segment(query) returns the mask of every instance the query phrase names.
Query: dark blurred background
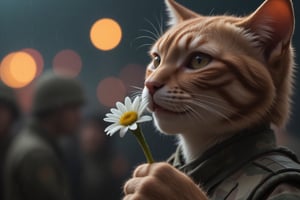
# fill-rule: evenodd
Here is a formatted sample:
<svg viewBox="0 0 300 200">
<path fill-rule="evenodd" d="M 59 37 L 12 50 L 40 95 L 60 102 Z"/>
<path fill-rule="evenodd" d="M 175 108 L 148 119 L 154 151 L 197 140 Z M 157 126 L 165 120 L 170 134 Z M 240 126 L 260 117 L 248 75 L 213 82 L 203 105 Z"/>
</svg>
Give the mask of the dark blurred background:
<svg viewBox="0 0 300 200">
<path fill-rule="evenodd" d="M 82 81 L 88 97 L 88 102 L 84 110 L 85 116 L 99 114 L 99 120 L 102 120 L 100 116 L 104 113 L 118 101 L 123 101 L 125 96 L 134 94 L 143 87 L 144 71 L 149 59 L 147 53 L 149 46 L 153 41 L 145 36 L 153 36 L 148 31 L 154 32 L 161 27 L 165 29 L 166 18 L 164 0 L 154 0 L 150 1 L 132 0 L 123 1 L 117 0 L 0 0 L 0 60 L 4 59 L 13 52 L 25 52 L 29 54 L 35 59 L 39 73 L 50 71 L 68 75 Z M 200 13 L 214 15 L 226 13 L 230 14 L 245 15 L 256 9 L 264 1 L 260 0 L 245 1 L 241 0 L 212 0 L 208 1 L 200 0 L 177 0 L 182 4 Z M 114 48 L 108 51 L 97 49 L 92 43 L 90 37 L 91 28 L 95 22 L 103 18 L 110 18 L 115 20 L 120 26 L 122 30 L 121 42 Z M 125 173 L 125 178 L 134 166 L 145 161 L 143 155 L 133 136 L 129 136 L 123 139 L 113 138 L 113 148 L 122 155 L 116 160 L 116 165 L 123 166 Z M 172 138 L 160 135 L 150 123 L 144 126 L 147 139 L 153 151 L 156 160 L 165 160 L 175 148 L 176 141 Z M 295 90 L 293 112 L 287 131 L 290 136 L 296 137 L 300 136 L 300 102 L 300 79 L 296 73 Z M 31 107 L 31 98 L 32 90 L 35 80 L 19 86 L 15 90 L 26 117 Z M 300 7 L 300 1 L 294 1 L 296 20 L 296 30 L 293 42 L 296 52 L 300 47 L 299 27 L 300 11 L 296 9 Z M 280 134 L 282 144 L 288 143 L 285 135 Z M 300 63 L 298 56 L 295 62 Z M 66 142 L 66 147 L 70 143 Z"/>
</svg>

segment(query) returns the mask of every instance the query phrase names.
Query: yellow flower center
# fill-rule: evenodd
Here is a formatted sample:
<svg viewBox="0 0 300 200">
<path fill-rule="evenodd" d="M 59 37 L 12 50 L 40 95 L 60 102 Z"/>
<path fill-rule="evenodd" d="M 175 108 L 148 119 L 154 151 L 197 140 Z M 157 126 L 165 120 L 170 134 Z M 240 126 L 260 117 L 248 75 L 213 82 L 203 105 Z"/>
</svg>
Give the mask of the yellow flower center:
<svg viewBox="0 0 300 200">
<path fill-rule="evenodd" d="M 124 113 L 121 117 L 119 123 L 124 126 L 128 126 L 132 124 L 137 121 L 138 117 L 138 114 L 137 113 L 133 111 L 131 111 Z"/>
</svg>

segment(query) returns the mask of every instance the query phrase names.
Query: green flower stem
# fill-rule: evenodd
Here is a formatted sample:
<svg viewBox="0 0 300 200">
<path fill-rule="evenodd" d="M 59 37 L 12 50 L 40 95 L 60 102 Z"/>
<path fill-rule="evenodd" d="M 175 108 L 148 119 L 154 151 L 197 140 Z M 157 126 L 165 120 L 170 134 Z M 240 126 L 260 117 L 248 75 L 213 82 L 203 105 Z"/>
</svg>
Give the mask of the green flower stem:
<svg viewBox="0 0 300 200">
<path fill-rule="evenodd" d="M 154 160 L 152 154 L 148 145 L 142 132 L 142 131 L 138 125 L 138 128 L 137 129 L 132 131 L 134 136 L 136 137 L 140 145 L 143 150 L 143 151 L 148 163 L 150 164 L 154 163 Z"/>
</svg>

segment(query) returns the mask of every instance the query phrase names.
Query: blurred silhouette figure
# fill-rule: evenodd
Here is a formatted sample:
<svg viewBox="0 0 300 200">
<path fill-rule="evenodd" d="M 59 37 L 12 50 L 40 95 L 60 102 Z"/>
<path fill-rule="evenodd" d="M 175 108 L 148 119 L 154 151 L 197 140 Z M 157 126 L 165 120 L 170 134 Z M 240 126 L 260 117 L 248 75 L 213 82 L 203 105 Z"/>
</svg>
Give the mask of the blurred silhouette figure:
<svg viewBox="0 0 300 200">
<path fill-rule="evenodd" d="M 81 107 L 84 101 L 83 91 L 79 82 L 75 80 L 51 74 L 48 74 L 41 77 L 36 86 L 33 97 L 32 120 L 26 124 L 23 130 L 13 140 L 8 152 L 5 169 L 6 200 L 58 200 L 62 199 L 66 200 L 70 199 L 69 183 L 63 164 L 61 151 L 57 143 L 57 139 L 61 136 L 75 133 L 81 120 Z"/>
<path fill-rule="evenodd" d="M 5 85 L 1 82 L 0 83 L 0 199 L 4 198 L 3 192 L 4 192 L 3 184 L 4 174 L 3 168 L 6 154 L 12 137 L 13 128 L 16 121 L 19 115 L 19 109 L 13 89 L 10 88 Z"/>
<path fill-rule="evenodd" d="M 128 168 L 128 164 L 125 158 L 120 155 L 112 151 L 113 147 L 112 138 L 105 135 L 104 130 L 106 126 L 103 121 L 103 117 L 98 115 L 99 116 L 92 116 L 88 117 L 83 125 L 79 136 L 80 140 L 80 145 L 82 152 L 82 168 L 81 183 L 82 193 L 83 199 L 92 200 L 106 199 L 109 200 L 116 200 L 120 199 L 122 185 L 124 176 Z"/>
<path fill-rule="evenodd" d="M 61 149 L 64 162 L 65 169 L 67 173 L 67 175 L 70 181 L 70 185 L 71 195 L 73 200 L 81 200 L 82 195 L 81 190 L 80 177 L 81 171 L 80 148 L 78 138 L 78 134 L 75 134 L 75 135 L 63 137 L 59 140 L 59 146 Z"/>
</svg>

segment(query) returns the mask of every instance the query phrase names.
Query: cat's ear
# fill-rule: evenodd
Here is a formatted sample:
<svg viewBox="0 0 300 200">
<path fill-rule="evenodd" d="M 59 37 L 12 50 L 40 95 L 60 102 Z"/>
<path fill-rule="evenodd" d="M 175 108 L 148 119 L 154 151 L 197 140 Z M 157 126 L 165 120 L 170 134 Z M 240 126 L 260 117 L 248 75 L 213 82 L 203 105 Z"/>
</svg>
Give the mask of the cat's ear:
<svg viewBox="0 0 300 200">
<path fill-rule="evenodd" d="M 294 15 L 293 6 L 291 0 L 266 0 L 256 11 L 242 22 L 242 25 L 257 36 L 256 40 L 258 40 L 259 44 L 263 48 L 266 59 L 270 59 L 275 56 L 275 57 L 281 55 L 285 48 L 289 46 L 294 30 Z"/>
<path fill-rule="evenodd" d="M 165 3 L 167 7 L 167 10 L 169 17 L 168 25 L 171 26 L 175 25 L 183 21 L 197 17 L 201 16 L 187 8 L 186 8 L 173 0 L 165 0 Z"/>
</svg>

